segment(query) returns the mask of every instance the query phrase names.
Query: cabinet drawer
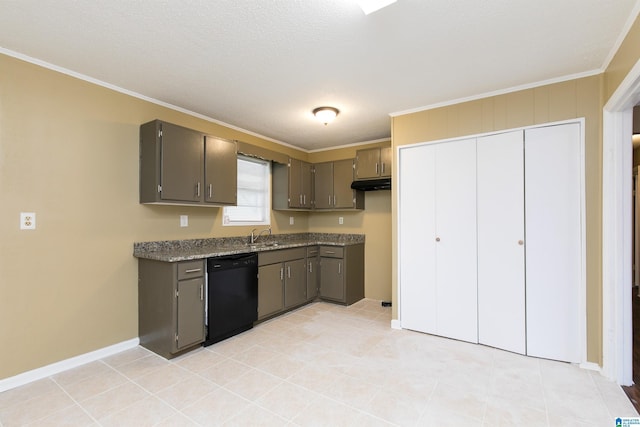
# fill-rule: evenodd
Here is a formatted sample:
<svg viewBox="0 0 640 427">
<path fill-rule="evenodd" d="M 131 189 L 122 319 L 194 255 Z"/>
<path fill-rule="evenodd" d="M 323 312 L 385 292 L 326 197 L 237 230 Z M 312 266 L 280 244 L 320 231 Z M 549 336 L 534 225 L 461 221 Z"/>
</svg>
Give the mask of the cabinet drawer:
<svg viewBox="0 0 640 427">
<path fill-rule="evenodd" d="M 179 262 L 178 265 L 178 280 L 190 279 L 191 278 L 200 277 L 204 275 L 204 260 L 197 260 L 193 261 Z"/>
<path fill-rule="evenodd" d="M 342 258 L 344 257 L 344 249 L 343 247 L 331 246 L 321 246 L 320 249 L 320 257 Z"/>
<path fill-rule="evenodd" d="M 258 264 L 259 266 L 277 263 L 284 262 L 292 260 L 305 258 L 306 254 L 306 248 L 302 247 L 301 248 L 297 248 L 260 252 L 258 255 Z"/>
<path fill-rule="evenodd" d="M 308 258 L 316 257 L 319 253 L 319 247 L 317 246 L 312 246 L 307 248 L 307 252 L 306 254 Z"/>
</svg>

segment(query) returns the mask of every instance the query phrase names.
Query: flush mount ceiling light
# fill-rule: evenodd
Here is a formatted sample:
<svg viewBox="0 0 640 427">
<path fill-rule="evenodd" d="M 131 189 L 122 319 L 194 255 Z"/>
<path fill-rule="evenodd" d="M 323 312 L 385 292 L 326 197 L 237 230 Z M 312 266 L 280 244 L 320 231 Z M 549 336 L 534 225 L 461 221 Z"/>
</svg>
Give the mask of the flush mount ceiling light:
<svg viewBox="0 0 640 427">
<path fill-rule="evenodd" d="M 357 2 L 360 7 L 366 15 L 368 15 L 389 5 L 396 2 L 398 0 L 358 0 Z"/>
<path fill-rule="evenodd" d="M 315 117 L 319 120 L 326 125 L 330 122 L 334 120 L 339 113 L 339 109 L 332 107 L 324 106 L 315 108 L 312 112 Z"/>
</svg>

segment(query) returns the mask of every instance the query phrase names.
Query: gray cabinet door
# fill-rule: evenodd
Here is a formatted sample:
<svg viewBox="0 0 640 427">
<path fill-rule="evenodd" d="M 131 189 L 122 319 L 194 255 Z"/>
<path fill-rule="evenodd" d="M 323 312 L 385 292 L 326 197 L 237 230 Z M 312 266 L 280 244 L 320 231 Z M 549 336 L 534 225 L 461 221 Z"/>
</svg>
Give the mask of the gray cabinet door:
<svg viewBox="0 0 640 427">
<path fill-rule="evenodd" d="M 315 209 L 329 209 L 333 207 L 333 162 L 327 162 L 325 163 L 319 163 L 315 165 L 315 181 L 314 185 L 315 189 Z"/>
<path fill-rule="evenodd" d="M 282 263 L 278 263 L 259 267 L 258 294 L 258 318 L 260 319 L 275 313 L 283 309 L 283 290 L 284 268 Z"/>
<path fill-rule="evenodd" d="M 214 137 L 205 136 L 205 184 L 203 189 L 205 202 L 229 205 L 235 205 L 237 198 L 237 151 L 235 142 Z"/>
<path fill-rule="evenodd" d="M 333 161 L 333 184 L 334 200 L 333 208 L 353 208 L 354 206 L 355 191 L 350 187 L 353 181 L 353 166 L 354 164 L 352 159 L 345 159 L 347 160 Z"/>
<path fill-rule="evenodd" d="M 318 274 L 319 260 L 317 256 L 307 258 L 307 271 L 306 296 L 307 300 L 311 300 L 316 298 L 318 294 Z"/>
<path fill-rule="evenodd" d="M 299 208 L 303 206 L 303 201 L 302 188 L 301 186 L 302 182 L 301 177 L 302 171 L 301 166 L 302 162 L 300 160 L 291 158 L 289 164 L 289 206 L 293 208 Z"/>
<path fill-rule="evenodd" d="M 390 177 L 392 172 L 392 151 L 391 147 L 380 148 L 380 177 Z"/>
<path fill-rule="evenodd" d="M 285 285 L 284 296 L 284 307 L 287 308 L 302 304 L 306 301 L 306 263 L 304 259 L 298 259 L 300 260 L 289 261 L 284 264 Z"/>
<path fill-rule="evenodd" d="M 203 190 L 202 186 L 203 150 L 203 139 L 202 134 L 189 129 L 167 123 L 162 123 L 161 150 L 161 185 L 162 189 L 161 196 L 162 200 L 198 202 L 202 200 Z"/>
<path fill-rule="evenodd" d="M 302 193 L 302 207 L 307 208 L 311 208 L 313 200 L 313 186 L 312 164 L 305 162 L 300 162 L 300 189 Z"/>
<path fill-rule="evenodd" d="M 178 281 L 177 290 L 176 318 L 177 322 L 176 333 L 177 333 L 176 350 L 179 350 L 203 341 L 205 339 L 204 318 L 204 277 L 198 277 L 193 279 Z"/>
<path fill-rule="evenodd" d="M 339 258 L 321 258 L 320 263 L 320 297 L 340 301 L 344 301 L 345 297 L 345 290 L 343 276 L 344 271 L 343 264 L 343 260 Z"/>
<path fill-rule="evenodd" d="M 375 178 L 380 176 L 380 148 L 372 148 L 374 149 L 359 150 L 357 151 L 356 160 L 356 177 L 359 179 Z"/>
</svg>

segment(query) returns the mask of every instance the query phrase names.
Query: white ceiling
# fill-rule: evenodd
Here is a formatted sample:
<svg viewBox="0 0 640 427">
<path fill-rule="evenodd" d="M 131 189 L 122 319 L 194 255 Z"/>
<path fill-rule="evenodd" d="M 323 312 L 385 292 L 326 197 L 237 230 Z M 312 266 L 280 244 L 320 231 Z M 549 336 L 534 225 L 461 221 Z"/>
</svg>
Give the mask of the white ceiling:
<svg viewBox="0 0 640 427">
<path fill-rule="evenodd" d="M 366 17 L 354 0 L 0 0 L 0 52 L 31 58 L 71 72 L 220 121 L 308 151 L 390 137 L 390 114 L 536 83 L 602 71 L 638 11 L 638 0 L 402 0 Z M 323 105 L 335 106 L 342 112 L 334 122 L 326 126 L 312 119 L 311 109 Z"/>
</svg>

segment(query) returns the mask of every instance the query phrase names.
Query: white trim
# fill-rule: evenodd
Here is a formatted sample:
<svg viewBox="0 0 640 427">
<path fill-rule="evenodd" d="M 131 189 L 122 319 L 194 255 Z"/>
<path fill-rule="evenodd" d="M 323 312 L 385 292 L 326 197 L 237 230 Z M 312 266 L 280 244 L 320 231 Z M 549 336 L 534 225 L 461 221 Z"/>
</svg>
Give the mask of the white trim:
<svg viewBox="0 0 640 427">
<path fill-rule="evenodd" d="M 633 349 L 631 307 L 632 265 L 632 219 L 631 215 L 632 157 L 632 142 L 631 138 L 632 126 L 632 109 L 640 100 L 640 60 L 630 71 L 605 105 L 603 111 L 603 149 L 602 238 L 602 284 L 603 306 L 603 375 L 622 385 L 632 385 L 632 353 Z"/>
<path fill-rule="evenodd" d="M 601 368 L 597 363 L 589 362 L 584 362 L 579 364 L 579 367 L 583 369 L 599 372 L 601 372 Z"/>
<path fill-rule="evenodd" d="M 400 116 L 448 106 L 487 98 L 539 87 L 562 82 L 569 81 L 601 74 L 604 70 L 600 69 L 596 69 L 579 73 L 568 75 L 546 80 L 498 90 L 484 93 L 463 98 L 459 98 L 454 100 L 449 100 L 411 109 L 390 113 L 388 114 L 392 117 Z"/>
<path fill-rule="evenodd" d="M 317 149 L 307 150 L 308 153 L 314 153 L 339 149 L 355 147 L 364 145 L 385 142 L 390 142 L 392 137 L 387 137 L 374 140 L 352 143 L 338 146 L 334 146 L 325 148 Z"/>
<path fill-rule="evenodd" d="M 396 171 L 400 168 L 400 154 L 403 149 L 413 148 L 424 145 L 476 138 L 510 132 L 573 123 L 578 123 L 580 127 L 580 189 L 581 251 L 581 274 L 578 300 L 579 308 L 583 314 L 579 320 L 580 366 L 584 365 L 588 366 L 587 357 L 587 335 L 586 326 L 587 322 L 586 309 L 586 190 L 585 159 L 585 117 L 578 118 L 495 131 L 479 134 L 449 138 L 399 146 L 396 149 Z M 392 327 L 396 326 L 401 329 L 401 278 L 401 268 L 402 246 L 400 240 L 400 221 L 396 219 L 396 232 L 398 237 L 396 265 L 397 265 L 396 280 L 397 286 L 396 295 L 398 320 L 392 320 Z M 398 174 L 396 192 L 395 190 L 397 211 L 396 218 L 399 218 L 401 209 L 400 194 L 401 179 Z"/>
<path fill-rule="evenodd" d="M 345 145 L 311 150 L 300 147 L 230 124 L 175 105 L 152 98 L 141 94 L 74 71 L 24 54 L 0 47 L 0 53 L 35 65 L 91 83 L 114 91 L 176 111 L 213 123 L 259 138 L 290 148 L 307 153 L 313 153 L 374 143 L 390 141 L 390 136 L 384 138 L 368 141 L 364 141 Z"/>
<path fill-rule="evenodd" d="M 606 58 L 605 59 L 601 68 L 603 73 L 608 67 L 618 51 L 633 25 L 637 17 L 640 12 L 640 0 L 636 0 L 636 3 L 633 8 L 619 35 Z"/>
<path fill-rule="evenodd" d="M 12 389 L 34 381 L 40 380 L 67 370 L 110 356 L 135 347 L 139 345 L 139 338 L 135 338 L 130 340 L 121 342 L 110 346 L 64 360 L 48 365 L 7 378 L 0 380 L 0 392 Z"/>
<path fill-rule="evenodd" d="M 392 319 L 391 322 L 391 328 L 394 329 L 398 330 L 402 329 L 401 325 L 400 320 L 396 319 Z"/>
<path fill-rule="evenodd" d="M 299 147 L 247 130 L 196 112 L 165 102 L 141 94 L 74 71 L 63 67 L 58 66 L 24 54 L 0 47 L 0 53 L 30 63 L 79 79 L 111 90 L 179 112 L 244 133 L 248 135 L 254 136 L 295 150 L 308 151 Z"/>
</svg>

